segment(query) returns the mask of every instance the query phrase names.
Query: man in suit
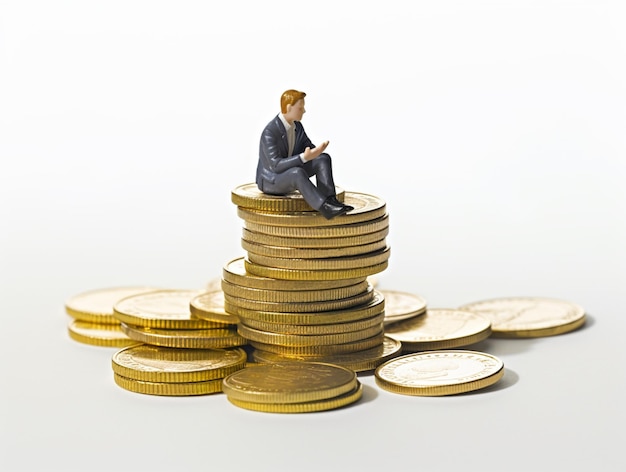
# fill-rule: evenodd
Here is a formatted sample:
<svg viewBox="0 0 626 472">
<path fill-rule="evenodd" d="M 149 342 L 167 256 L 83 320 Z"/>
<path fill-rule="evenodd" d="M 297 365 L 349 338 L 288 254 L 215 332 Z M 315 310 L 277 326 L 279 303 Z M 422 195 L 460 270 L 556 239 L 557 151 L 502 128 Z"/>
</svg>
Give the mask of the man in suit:
<svg viewBox="0 0 626 472">
<path fill-rule="evenodd" d="M 259 159 L 257 168 L 256 181 L 258 187 L 262 192 L 273 195 L 283 195 L 298 190 L 309 205 L 328 219 L 347 213 L 355 208 L 337 201 L 330 156 L 324 152 L 330 142 L 326 141 L 317 146 L 313 145 L 300 122 L 305 111 L 304 93 L 296 90 L 286 90 L 281 97 L 281 112 L 264 128 L 260 141 Z M 314 174 L 316 178 L 316 186 L 310 179 Z"/>
</svg>

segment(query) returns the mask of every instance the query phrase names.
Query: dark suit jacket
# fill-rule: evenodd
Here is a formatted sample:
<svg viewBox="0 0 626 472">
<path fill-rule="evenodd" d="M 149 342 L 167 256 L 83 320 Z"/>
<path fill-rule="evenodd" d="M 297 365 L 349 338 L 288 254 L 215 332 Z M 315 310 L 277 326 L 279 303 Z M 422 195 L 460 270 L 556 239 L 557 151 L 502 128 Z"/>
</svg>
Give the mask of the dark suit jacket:
<svg viewBox="0 0 626 472">
<path fill-rule="evenodd" d="M 295 123 L 295 134 L 294 155 L 288 157 L 288 145 L 286 129 L 278 115 L 267 124 L 261 135 L 256 180 L 259 189 L 263 190 L 263 182 L 266 181 L 273 183 L 276 175 L 296 166 L 302 167 L 303 163 L 299 156 L 304 151 L 306 147 L 314 148 L 314 146 L 306 134 L 301 123 L 297 121 Z"/>
</svg>

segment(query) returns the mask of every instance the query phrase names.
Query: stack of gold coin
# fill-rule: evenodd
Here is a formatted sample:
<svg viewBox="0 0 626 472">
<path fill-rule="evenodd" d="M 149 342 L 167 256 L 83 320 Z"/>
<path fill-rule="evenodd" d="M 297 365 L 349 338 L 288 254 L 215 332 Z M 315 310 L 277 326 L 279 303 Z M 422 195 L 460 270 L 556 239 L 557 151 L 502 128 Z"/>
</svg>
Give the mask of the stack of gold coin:
<svg viewBox="0 0 626 472">
<path fill-rule="evenodd" d="M 213 321 L 197 318 L 191 314 L 190 301 L 204 292 L 194 290 L 159 290 L 124 298 L 114 305 L 114 316 L 121 324 L 122 330 L 127 336 L 135 341 L 162 347 L 194 349 L 211 349 L 241 346 L 247 343 L 246 339 L 237 333 L 236 326 L 225 321 Z"/>
<path fill-rule="evenodd" d="M 69 336 L 76 341 L 86 344 L 107 347 L 124 347 L 137 343 L 123 332 L 120 321 L 114 317 L 114 306 L 116 302 L 123 298 L 134 295 L 156 290 L 155 287 L 137 286 L 117 287 L 87 291 L 71 297 L 65 302 L 65 311 L 71 318 L 68 328 Z"/>
<path fill-rule="evenodd" d="M 224 267 L 222 281 L 225 311 L 238 318 L 238 331 L 254 347 L 252 358 L 258 362 L 273 362 L 290 359 L 303 359 L 333 363 L 369 370 L 396 351 L 391 339 L 385 344 L 383 325 L 384 317 L 384 297 L 374 289 L 368 278 L 387 267 L 390 250 L 386 242 L 389 226 L 385 203 L 375 196 L 339 190 L 337 197 L 355 208 L 348 213 L 329 220 L 312 210 L 298 192 L 284 196 L 263 195 L 254 184 L 245 184 L 232 191 L 232 200 L 238 207 L 238 214 L 244 221 L 242 244 L 248 256 L 231 261 Z"/>
<path fill-rule="evenodd" d="M 279 413 L 302 413 L 336 409 L 358 401 L 362 395 L 362 387 L 354 371 L 336 365 L 313 362 L 288 362 L 262 365 L 246 368 L 230 374 L 223 381 L 223 391 L 231 403 L 242 408 L 257 411 Z"/>
<path fill-rule="evenodd" d="M 247 355 L 242 348 L 224 349 L 178 349 L 139 344 L 118 351 L 112 358 L 112 365 L 115 383 L 126 390 L 145 394 L 171 396 L 203 395 L 222 392 L 222 382 L 224 378 L 245 367 Z"/>
</svg>

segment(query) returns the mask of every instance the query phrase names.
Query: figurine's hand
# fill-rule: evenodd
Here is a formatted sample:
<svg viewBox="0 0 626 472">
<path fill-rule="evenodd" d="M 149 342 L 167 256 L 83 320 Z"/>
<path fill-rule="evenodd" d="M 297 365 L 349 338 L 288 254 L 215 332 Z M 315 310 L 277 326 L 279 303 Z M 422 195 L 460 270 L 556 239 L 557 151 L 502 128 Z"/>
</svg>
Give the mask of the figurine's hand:
<svg viewBox="0 0 626 472">
<path fill-rule="evenodd" d="M 316 158 L 317 157 L 322 153 L 323 153 L 329 143 L 329 141 L 324 141 L 324 142 L 320 144 L 312 149 L 308 146 L 304 151 L 303 156 L 305 161 L 309 161 Z"/>
</svg>

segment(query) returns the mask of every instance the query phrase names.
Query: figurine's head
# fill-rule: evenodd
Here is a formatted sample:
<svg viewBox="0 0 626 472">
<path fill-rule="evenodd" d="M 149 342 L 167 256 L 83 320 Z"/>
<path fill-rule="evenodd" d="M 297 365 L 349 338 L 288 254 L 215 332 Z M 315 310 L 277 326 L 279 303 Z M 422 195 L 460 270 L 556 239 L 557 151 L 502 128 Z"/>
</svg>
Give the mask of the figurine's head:
<svg viewBox="0 0 626 472">
<path fill-rule="evenodd" d="M 299 100 L 303 100 L 307 93 L 291 89 L 284 92 L 281 97 L 281 111 L 283 114 L 287 114 L 289 110 L 288 111 L 288 106 L 294 106 Z"/>
</svg>

